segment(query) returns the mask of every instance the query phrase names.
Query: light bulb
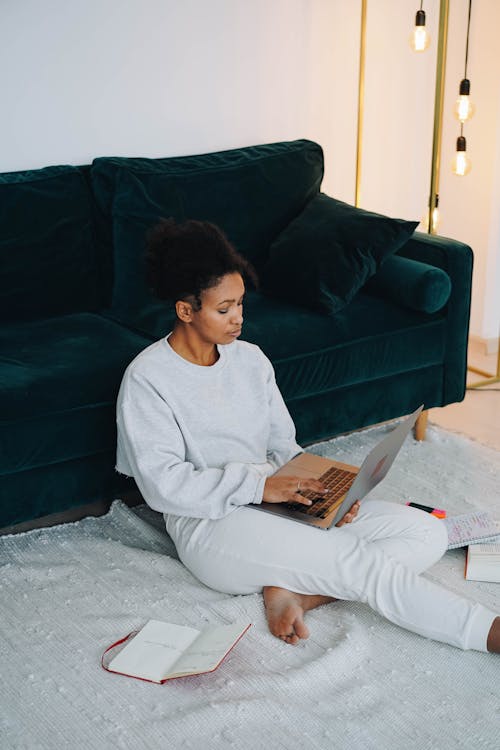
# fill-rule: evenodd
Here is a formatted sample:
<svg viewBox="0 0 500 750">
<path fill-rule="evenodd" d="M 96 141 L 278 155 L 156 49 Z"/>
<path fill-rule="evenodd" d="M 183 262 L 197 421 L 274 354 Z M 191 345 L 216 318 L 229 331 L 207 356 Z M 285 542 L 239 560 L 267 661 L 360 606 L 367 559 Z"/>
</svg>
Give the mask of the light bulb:
<svg viewBox="0 0 500 750">
<path fill-rule="evenodd" d="M 437 194 L 435 197 L 435 205 L 433 209 L 431 215 L 432 221 L 429 227 L 429 216 L 430 212 L 428 207 L 426 211 L 425 216 L 422 222 L 425 231 L 427 231 L 432 234 L 436 233 L 439 226 L 440 220 L 440 214 L 438 206 L 439 204 L 439 197 Z"/>
<path fill-rule="evenodd" d="M 454 111 L 455 117 L 462 123 L 471 118 L 475 111 L 475 106 L 470 100 L 469 96 L 470 92 L 470 81 L 467 79 L 463 79 L 460 84 L 459 91 L 459 96 L 455 102 Z"/>
<path fill-rule="evenodd" d="M 425 12 L 422 10 L 418 10 L 416 14 L 415 27 L 410 37 L 410 45 L 415 52 L 423 52 L 429 47 L 430 41 L 430 37 L 425 26 L 426 20 Z"/>
<path fill-rule="evenodd" d="M 452 161 L 452 169 L 454 173 L 459 176 L 465 176 L 471 171 L 471 162 L 466 152 L 466 141 L 465 137 L 461 136 L 457 138 L 457 149 L 454 157 Z"/>
<path fill-rule="evenodd" d="M 471 163 L 469 158 L 465 152 L 457 152 L 454 158 L 452 163 L 453 171 L 457 176 L 465 176 L 470 172 L 471 168 Z"/>
<path fill-rule="evenodd" d="M 454 110 L 455 116 L 462 123 L 470 119 L 473 115 L 475 111 L 475 106 L 470 100 L 468 96 L 459 96 L 456 101 Z"/>
<path fill-rule="evenodd" d="M 432 216 L 431 233 L 436 233 L 439 226 L 440 220 L 440 216 L 439 209 L 436 205 L 432 212 Z"/>
</svg>

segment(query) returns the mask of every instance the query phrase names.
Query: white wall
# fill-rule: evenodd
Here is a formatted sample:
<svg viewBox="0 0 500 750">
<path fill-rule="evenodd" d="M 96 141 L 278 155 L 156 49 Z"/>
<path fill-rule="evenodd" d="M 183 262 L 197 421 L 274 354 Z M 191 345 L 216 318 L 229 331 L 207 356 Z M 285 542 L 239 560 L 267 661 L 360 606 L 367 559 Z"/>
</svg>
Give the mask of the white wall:
<svg viewBox="0 0 500 750">
<path fill-rule="evenodd" d="M 361 205 L 367 209 L 403 218 L 421 221 L 425 215 L 429 195 L 433 129 L 434 94 L 436 62 L 436 32 L 433 36 L 433 44 L 425 53 L 417 54 L 410 48 L 409 39 L 414 23 L 416 10 L 420 5 L 413 0 L 367 0 L 365 105 L 361 181 Z M 425 4 L 428 29 L 437 28 L 439 0 L 427 0 Z"/>
<path fill-rule="evenodd" d="M 18 0 L 0 5 L 0 69 L 3 115 L 0 119 L 0 171 L 34 168 L 55 163 L 88 163 L 95 156 L 111 154 L 157 156 L 198 153 L 253 144 L 306 137 L 320 141 L 328 150 L 328 136 L 334 116 L 334 77 L 348 54 L 354 76 L 357 67 L 356 42 L 352 48 L 347 33 L 353 23 L 350 17 L 345 29 L 335 20 L 344 3 L 323 0 L 107 0 Z M 349 157 L 333 178 L 338 185 L 353 179 Z M 347 80 L 339 89 L 355 107 L 355 92 Z M 345 128 L 352 128 L 351 111 L 340 123 L 342 141 Z M 355 145 L 355 133 L 348 132 L 352 149 Z M 339 40 L 337 47 L 331 43 L 336 29 Z"/>
<path fill-rule="evenodd" d="M 88 162 L 96 155 L 113 154 L 153 156 L 199 152 L 272 139 L 299 137 L 303 134 L 307 109 L 301 106 L 311 65 L 308 36 L 302 29 L 308 21 L 305 2 L 251 2 L 224 0 L 50 0 L 20 0 L 2 5 L 0 68 L 5 79 L 2 86 L 3 111 L 9 116 L 1 122 L 2 169 L 16 169 L 60 162 Z M 288 15 L 285 25 L 279 21 Z"/>
</svg>

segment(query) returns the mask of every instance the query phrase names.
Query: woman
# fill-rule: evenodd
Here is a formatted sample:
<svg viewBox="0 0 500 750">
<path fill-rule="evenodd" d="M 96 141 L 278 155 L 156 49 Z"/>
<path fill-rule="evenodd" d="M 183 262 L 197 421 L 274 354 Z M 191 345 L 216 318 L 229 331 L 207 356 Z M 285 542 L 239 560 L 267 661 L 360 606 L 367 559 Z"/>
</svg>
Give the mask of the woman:
<svg viewBox="0 0 500 750">
<path fill-rule="evenodd" d="M 321 531 L 279 516 L 256 512 L 249 506 L 263 502 L 309 502 L 299 490 L 326 491 L 320 481 L 273 475 L 277 469 L 303 450 L 295 441 L 295 428 L 275 382 L 273 367 L 258 346 L 239 340 L 243 322 L 244 277 L 258 283 L 252 267 L 237 253 L 220 230 L 207 222 L 163 220 L 153 231 L 147 248 L 150 283 L 159 299 L 174 301 L 177 318 L 172 332 L 137 355 L 124 374 L 117 405 L 118 442 L 117 471 L 134 477 L 146 503 L 165 516 L 166 527 L 185 566 L 205 585 L 232 594 L 263 592 L 270 631 L 292 645 L 309 635 L 303 612 L 336 598 L 363 601 L 391 621 L 412 631 L 466 649 L 500 651 L 500 616 L 433 584 L 418 574 L 437 562 L 447 548 L 446 528 L 438 520 L 413 508 L 372 500 L 354 506 L 337 528 Z"/>
</svg>

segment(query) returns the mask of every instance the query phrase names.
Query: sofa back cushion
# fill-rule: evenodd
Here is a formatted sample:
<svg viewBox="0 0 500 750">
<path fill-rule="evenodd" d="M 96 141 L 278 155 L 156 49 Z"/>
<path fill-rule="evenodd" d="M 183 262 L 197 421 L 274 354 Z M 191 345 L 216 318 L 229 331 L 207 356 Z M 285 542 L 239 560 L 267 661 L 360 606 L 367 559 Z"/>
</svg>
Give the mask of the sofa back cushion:
<svg viewBox="0 0 500 750">
<path fill-rule="evenodd" d="M 193 219 L 210 221 L 222 228 L 238 250 L 253 263 L 258 272 L 265 262 L 270 244 L 318 191 L 323 177 L 323 154 L 320 146 L 310 141 L 301 140 L 292 142 L 269 144 L 195 156 L 154 159 L 118 157 L 102 157 L 94 160 L 91 171 L 93 188 L 99 207 L 111 221 L 114 258 L 114 279 L 112 309 L 118 314 L 138 313 L 152 299 L 145 278 L 144 250 L 147 231 L 162 217 L 173 217 L 178 221 Z"/>
<path fill-rule="evenodd" d="M 74 166 L 54 166 L 36 170 L 0 174 L 0 317 L 6 321 L 17 321 L 97 309 L 103 293 L 98 284 L 97 257 L 90 189 L 82 172 Z"/>
</svg>

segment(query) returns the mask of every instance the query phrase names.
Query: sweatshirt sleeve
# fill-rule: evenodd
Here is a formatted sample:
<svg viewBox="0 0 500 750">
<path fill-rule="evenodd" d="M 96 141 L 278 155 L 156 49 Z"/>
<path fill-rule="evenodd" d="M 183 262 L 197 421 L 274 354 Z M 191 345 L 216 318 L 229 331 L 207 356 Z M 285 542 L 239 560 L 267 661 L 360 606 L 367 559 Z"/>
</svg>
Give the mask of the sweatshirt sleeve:
<svg viewBox="0 0 500 750">
<path fill-rule="evenodd" d="M 134 478 L 144 499 L 150 507 L 159 512 L 181 516 L 215 519 L 223 517 L 231 512 L 238 506 L 261 502 L 266 478 L 271 473 L 265 464 L 256 465 L 230 461 L 222 468 L 208 468 L 198 469 L 186 459 L 184 441 L 175 417 L 166 401 L 145 380 L 135 379 L 133 390 L 122 387 L 117 406 L 118 452 L 117 470 L 122 472 L 120 454 L 124 459 L 124 463 Z"/>
<path fill-rule="evenodd" d="M 271 422 L 270 427 L 270 432 L 267 449 L 267 457 L 269 464 L 274 467 L 273 473 L 295 456 L 304 452 L 300 445 L 296 441 L 296 431 L 295 426 L 276 382 L 274 369 L 271 363 L 266 357 L 268 365 L 268 375 L 267 384 L 268 390 Z"/>
</svg>

